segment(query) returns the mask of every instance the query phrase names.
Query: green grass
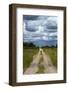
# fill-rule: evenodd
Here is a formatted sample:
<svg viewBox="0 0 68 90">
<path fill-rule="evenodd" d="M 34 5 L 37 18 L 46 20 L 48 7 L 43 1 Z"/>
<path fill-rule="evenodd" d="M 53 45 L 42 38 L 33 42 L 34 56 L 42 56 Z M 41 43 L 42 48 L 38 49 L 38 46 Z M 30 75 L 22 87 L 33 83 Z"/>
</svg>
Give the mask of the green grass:
<svg viewBox="0 0 68 90">
<path fill-rule="evenodd" d="M 38 71 L 35 73 L 44 73 L 44 69 L 45 69 L 43 65 L 42 66 L 43 57 L 41 55 L 40 61 L 38 65 Z"/>
<path fill-rule="evenodd" d="M 39 64 L 38 67 L 38 71 L 35 73 L 44 73 L 44 69 L 45 69 L 43 65 Z"/>
<path fill-rule="evenodd" d="M 46 52 L 45 53 L 49 55 L 51 59 L 54 66 L 56 66 L 57 69 L 57 48 L 44 48 L 42 49 Z"/>
<path fill-rule="evenodd" d="M 24 46 L 23 53 L 23 72 L 29 67 L 31 62 L 32 62 L 33 58 L 34 55 L 38 53 L 38 48 L 25 48 Z"/>
</svg>

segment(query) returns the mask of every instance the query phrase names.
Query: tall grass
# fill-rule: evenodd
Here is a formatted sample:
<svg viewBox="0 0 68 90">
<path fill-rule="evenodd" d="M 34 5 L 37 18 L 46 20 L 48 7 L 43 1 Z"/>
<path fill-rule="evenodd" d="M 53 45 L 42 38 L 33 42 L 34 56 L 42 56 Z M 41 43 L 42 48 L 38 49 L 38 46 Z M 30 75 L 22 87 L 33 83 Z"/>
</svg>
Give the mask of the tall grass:
<svg viewBox="0 0 68 90">
<path fill-rule="evenodd" d="M 34 55 L 38 53 L 38 48 L 24 48 L 23 51 L 23 72 L 25 72 L 25 70 L 29 67 L 31 62 L 32 62 L 33 58 Z"/>
<path fill-rule="evenodd" d="M 56 66 L 57 69 L 57 48 L 53 47 L 54 48 L 46 48 L 42 49 L 44 50 L 46 54 L 48 54 L 51 59 L 54 66 Z"/>
</svg>

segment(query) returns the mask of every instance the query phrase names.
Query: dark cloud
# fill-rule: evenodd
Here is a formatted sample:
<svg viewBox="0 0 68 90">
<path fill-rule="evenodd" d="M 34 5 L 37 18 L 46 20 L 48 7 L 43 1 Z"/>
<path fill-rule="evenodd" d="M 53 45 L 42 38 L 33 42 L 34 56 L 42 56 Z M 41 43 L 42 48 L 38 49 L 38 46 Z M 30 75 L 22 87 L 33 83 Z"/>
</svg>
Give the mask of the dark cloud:
<svg viewBox="0 0 68 90">
<path fill-rule="evenodd" d="M 30 15 L 23 15 L 23 19 L 26 20 L 38 20 L 36 19 L 40 16 Z"/>
<path fill-rule="evenodd" d="M 57 29 L 45 28 L 44 27 L 44 32 L 52 33 L 57 32 Z"/>
<path fill-rule="evenodd" d="M 48 20 L 46 24 L 46 28 L 49 29 L 57 29 L 57 25 L 56 21 L 50 20 Z"/>
<path fill-rule="evenodd" d="M 29 25 L 27 24 L 25 28 L 26 28 L 27 31 L 33 32 L 37 31 L 37 27 L 33 25 Z"/>
<path fill-rule="evenodd" d="M 37 30 L 38 29 L 26 27 L 26 30 L 30 32 L 36 32 Z"/>
<path fill-rule="evenodd" d="M 26 20 L 43 20 L 41 19 L 45 20 L 49 17 L 51 16 L 38 15 L 23 15 L 23 19 Z"/>
</svg>

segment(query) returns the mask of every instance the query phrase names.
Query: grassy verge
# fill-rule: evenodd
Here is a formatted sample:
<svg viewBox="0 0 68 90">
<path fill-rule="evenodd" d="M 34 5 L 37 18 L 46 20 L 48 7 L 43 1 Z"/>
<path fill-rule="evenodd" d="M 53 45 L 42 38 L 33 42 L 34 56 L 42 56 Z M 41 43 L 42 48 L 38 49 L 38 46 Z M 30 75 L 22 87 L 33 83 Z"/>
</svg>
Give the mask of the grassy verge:
<svg viewBox="0 0 68 90">
<path fill-rule="evenodd" d="M 49 55 L 51 59 L 54 66 L 56 66 L 57 69 L 57 48 L 44 48 L 42 49 L 46 52 L 45 53 Z"/>
<path fill-rule="evenodd" d="M 41 55 L 40 61 L 38 65 L 38 71 L 35 73 L 41 73 L 39 74 L 44 73 L 45 68 L 44 67 L 42 63 L 43 61 L 43 57 Z"/>
<path fill-rule="evenodd" d="M 24 46 L 23 53 L 23 72 L 29 67 L 31 62 L 32 62 L 33 58 L 34 55 L 38 53 L 38 48 L 25 48 Z"/>
<path fill-rule="evenodd" d="M 39 64 L 38 67 L 38 71 L 35 73 L 41 73 L 39 74 L 44 73 L 44 69 L 45 69 L 43 65 Z"/>
</svg>

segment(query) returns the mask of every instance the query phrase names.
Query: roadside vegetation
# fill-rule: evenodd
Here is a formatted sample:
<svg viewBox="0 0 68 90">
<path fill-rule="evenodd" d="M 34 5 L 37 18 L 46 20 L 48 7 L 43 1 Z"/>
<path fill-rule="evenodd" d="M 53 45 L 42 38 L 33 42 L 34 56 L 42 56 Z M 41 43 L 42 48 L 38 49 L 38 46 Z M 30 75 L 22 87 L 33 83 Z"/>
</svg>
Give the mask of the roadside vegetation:
<svg viewBox="0 0 68 90">
<path fill-rule="evenodd" d="M 27 45 L 26 43 L 23 47 L 23 72 L 29 67 L 33 59 L 33 56 L 37 54 L 39 49 L 36 47 L 35 47 L 31 44 Z"/>
<path fill-rule="evenodd" d="M 57 48 L 55 47 L 46 47 L 48 48 L 43 48 L 44 52 L 48 55 L 49 55 L 50 59 L 51 58 L 53 64 L 57 69 Z"/>
<path fill-rule="evenodd" d="M 23 74 L 25 71 L 30 65 L 33 59 L 33 56 L 37 54 L 39 50 L 40 49 L 31 43 L 24 43 L 23 46 Z M 57 47 L 44 47 L 42 48 L 44 52 L 48 55 L 49 55 L 50 59 L 51 58 L 53 64 L 57 69 Z M 38 72 L 36 73 L 44 73 L 44 69 L 43 65 L 40 64 L 41 62 L 40 60 L 39 66 L 38 64 L 39 69 L 38 67 Z"/>
</svg>

